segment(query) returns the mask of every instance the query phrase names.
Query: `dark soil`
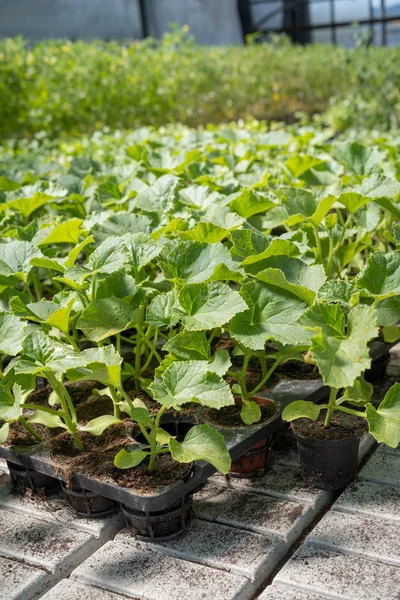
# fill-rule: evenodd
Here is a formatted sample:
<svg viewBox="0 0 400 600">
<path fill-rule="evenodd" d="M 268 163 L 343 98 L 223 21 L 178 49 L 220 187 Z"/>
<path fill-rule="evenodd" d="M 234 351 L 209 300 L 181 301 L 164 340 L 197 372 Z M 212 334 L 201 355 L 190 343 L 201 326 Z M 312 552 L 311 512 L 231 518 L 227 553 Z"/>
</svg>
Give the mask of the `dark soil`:
<svg viewBox="0 0 400 600">
<path fill-rule="evenodd" d="M 311 380 L 320 379 L 321 375 L 316 367 L 299 361 L 294 360 L 290 360 L 283 364 L 276 372 L 278 374 L 282 374 L 285 378 L 301 380 Z"/>
<path fill-rule="evenodd" d="M 91 395 L 88 399 L 81 403 L 76 408 L 77 418 L 79 423 L 83 425 L 95 418 L 105 415 L 113 415 L 113 402 L 109 396 Z"/>
<path fill-rule="evenodd" d="M 261 370 L 256 368 L 248 367 L 246 375 L 246 386 L 248 391 L 250 391 L 256 387 L 260 382 L 262 378 Z M 278 383 L 279 379 L 274 373 L 271 377 L 259 391 L 263 391 L 270 390 Z M 225 378 L 227 382 L 231 385 L 239 382 L 236 378 L 229 376 Z M 240 370 L 237 371 L 240 373 Z"/>
<path fill-rule="evenodd" d="M 229 406 L 226 406 L 219 410 L 212 409 L 206 412 L 207 419 L 212 423 L 224 427 L 249 427 L 242 420 L 240 415 L 241 407 L 236 405 Z M 268 403 L 268 404 L 260 406 L 261 412 L 261 420 L 257 423 L 262 423 L 269 420 L 275 415 L 277 409 L 274 403 Z"/>
<path fill-rule="evenodd" d="M 8 439 L 3 445 L 7 447 L 26 447 L 38 445 L 40 442 L 33 437 L 22 425 L 15 421 L 11 424 Z M 32 426 L 35 430 L 40 435 L 45 438 L 51 436 L 51 431 L 41 425 L 37 424 L 32 424 Z"/>
<path fill-rule="evenodd" d="M 191 465 L 175 462 L 168 453 L 158 456 L 154 472 L 150 474 L 148 471 L 148 463 L 145 462 L 133 469 L 119 470 L 115 478 L 116 483 L 122 487 L 129 488 L 133 488 L 137 491 L 148 491 L 155 490 L 164 486 L 169 485 L 178 480 L 186 478 L 191 469 Z"/>
<path fill-rule="evenodd" d="M 327 410 L 322 410 L 318 419 L 315 423 L 309 419 L 304 418 L 298 419 L 292 423 L 292 428 L 296 434 L 306 438 L 319 439 L 336 440 L 355 436 L 361 438 L 366 430 L 366 420 L 357 416 L 344 413 L 337 411 L 333 414 L 332 421 L 329 427 L 324 427 L 324 421 Z"/>
</svg>

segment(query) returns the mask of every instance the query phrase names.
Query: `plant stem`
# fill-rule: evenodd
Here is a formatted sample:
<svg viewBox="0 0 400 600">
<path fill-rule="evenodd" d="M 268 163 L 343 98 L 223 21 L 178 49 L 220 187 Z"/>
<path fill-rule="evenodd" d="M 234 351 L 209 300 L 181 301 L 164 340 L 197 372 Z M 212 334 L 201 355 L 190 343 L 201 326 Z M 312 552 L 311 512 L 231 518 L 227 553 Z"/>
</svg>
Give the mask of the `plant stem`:
<svg viewBox="0 0 400 600">
<path fill-rule="evenodd" d="M 71 335 L 68 334 L 70 333 L 65 333 L 65 336 L 66 338 L 72 346 L 73 347 L 75 351 L 80 352 L 80 350 L 77 344 Z"/>
<path fill-rule="evenodd" d="M 336 401 L 337 393 L 337 389 L 335 388 L 331 388 L 330 393 L 329 401 L 327 407 L 327 412 L 326 417 L 324 422 L 324 426 L 327 427 L 331 424 L 332 417 L 334 412 L 337 407 Z"/>
<path fill-rule="evenodd" d="M 154 350 L 151 350 L 145 363 L 141 369 L 141 370 L 142 375 L 146 370 L 150 364 L 152 359 L 154 355 Z M 159 330 L 157 327 L 154 333 L 154 343 L 153 341 L 154 346 L 156 346 L 158 338 Z"/>
<path fill-rule="evenodd" d="M 248 397 L 250 398 L 254 396 L 265 384 L 279 365 L 282 359 L 278 358 L 273 364 L 269 370 L 261 380 L 257 386 L 251 391 Z"/>
<path fill-rule="evenodd" d="M 115 390 L 112 385 L 109 385 L 108 388 L 112 397 L 113 405 L 113 413 L 116 418 L 120 418 L 120 410 L 118 405 L 119 403 L 119 399 L 117 394 Z"/>
<path fill-rule="evenodd" d="M 30 409 L 33 410 L 39 410 L 51 414 L 55 415 L 60 416 L 61 412 L 55 409 L 50 408 L 37 405 L 28 403 L 24 404 L 24 408 Z"/>
<path fill-rule="evenodd" d="M 97 275 L 95 272 L 92 277 L 91 297 L 91 301 L 95 300 L 96 292 L 96 283 Z"/>
<path fill-rule="evenodd" d="M 76 413 L 69 395 L 62 382 L 59 382 L 53 373 L 48 373 L 47 377 L 54 390 L 59 397 L 66 426 L 71 435 L 75 445 L 80 451 L 84 451 L 83 445 L 77 434 Z M 72 407 L 72 412 L 69 411 Z"/>
<path fill-rule="evenodd" d="M 119 354 L 121 354 L 121 337 L 120 333 L 117 333 L 116 336 L 116 349 Z"/>
<path fill-rule="evenodd" d="M 260 364 L 262 376 L 265 376 L 266 372 L 267 374 L 266 358 L 263 350 L 258 356 Z"/>
<path fill-rule="evenodd" d="M 240 374 L 240 377 L 238 377 L 241 390 L 241 393 L 243 401 L 246 401 L 248 398 L 248 393 L 246 383 L 246 379 L 248 364 L 251 357 L 251 351 L 249 351 L 245 349 L 244 356 L 243 365 L 242 370 Z"/>
<path fill-rule="evenodd" d="M 22 415 L 18 418 L 18 422 L 22 424 L 25 429 L 37 440 L 40 442 L 43 442 L 43 438 L 36 432 L 32 426 L 28 423 L 27 422 Z"/>
<path fill-rule="evenodd" d="M 157 433 L 159 426 L 160 419 L 166 408 L 165 406 L 162 406 L 158 412 L 155 419 L 152 429 L 150 437 L 150 458 L 148 470 L 151 474 L 154 470 L 157 453 Z"/>
<path fill-rule="evenodd" d="M 323 264 L 323 257 L 321 241 L 319 237 L 319 233 L 318 226 L 312 223 L 316 240 L 317 249 L 318 257 L 318 262 L 322 264 Z"/>
</svg>

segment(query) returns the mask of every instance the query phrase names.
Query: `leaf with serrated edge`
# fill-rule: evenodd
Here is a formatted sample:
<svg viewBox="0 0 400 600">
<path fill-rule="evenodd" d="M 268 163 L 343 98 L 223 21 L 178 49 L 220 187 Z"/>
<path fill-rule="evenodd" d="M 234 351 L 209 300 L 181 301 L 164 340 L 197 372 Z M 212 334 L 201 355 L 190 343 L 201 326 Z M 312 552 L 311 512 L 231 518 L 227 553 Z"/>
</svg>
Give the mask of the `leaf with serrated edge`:
<svg viewBox="0 0 400 600">
<path fill-rule="evenodd" d="M 112 297 L 103 299 L 97 299 L 91 302 L 85 309 L 81 315 L 77 323 L 77 328 L 82 330 L 86 337 L 91 340 L 98 342 L 123 331 L 128 327 L 132 320 L 133 316 L 133 310 L 129 303 L 119 298 Z"/>
<path fill-rule="evenodd" d="M 366 415 L 369 425 L 369 431 L 379 443 L 384 443 L 390 447 L 396 448 L 400 442 L 400 383 L 395 383 L 386 394 L 383 400 L 377 409 L 371 404 L 367 405 Z"/>
</svg>

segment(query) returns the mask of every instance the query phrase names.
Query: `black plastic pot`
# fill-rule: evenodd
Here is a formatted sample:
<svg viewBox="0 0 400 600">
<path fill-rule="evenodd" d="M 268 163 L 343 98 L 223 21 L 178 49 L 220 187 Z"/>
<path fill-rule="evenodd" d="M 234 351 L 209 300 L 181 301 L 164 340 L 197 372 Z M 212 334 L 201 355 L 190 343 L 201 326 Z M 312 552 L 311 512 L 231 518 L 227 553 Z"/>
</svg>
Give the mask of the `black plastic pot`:
<svg viewBox="0 0 400 600">
<path fill-rule="evenodd" d="M 297 434 L 292 426 L 293 433 L 297 441 L 299 455 L 300 469 L 304 480 L 307 485 L 320 489 L 331 491 L 341 490 L 347 487 L 356 476 L 358 464 L 359 437 L 355 436 L 335 440 L 306 438 Z"/>
<path fill-rule="evenodd" d="M 142 511 L 129 507 L 125 505 L 121 505 L 128 524 L 134 528 L 136 537 L 140 540 L 145 541 L 160 542 L 173 539 L 182 534 L 190 526 L 193 517 L 192 502 L 192 494 L 190 493 L 183 497 L 176 503 L 168 509 L 160 511 Z"/>
<path fill-rule="evenodd" d="M 61 481 L 61 488 L 70 505 L 75 511 L 77 516 L 85 518 L 103 518 L 116 513 L 120 508 L 118 503 L 113 500 L 75 486 L 70 489 L 67 488 L 65 483 Z"/>
<path fill-rule="evenodd" d="M 390 361 L 390 356 L 389 352 L 388 352 L 378 358 L 373 360 L 371 364 L 371 368 L 365 371 L 364 376 L 365 380 L 371 383 L 376 383 L 380 381 L 385 378 L 387 368 Z"/>
<path fill-rule="evenodd" d="M 57 492 L 60 488 L 60 482 L 54 478 L 25 466 L 18 465 L 11 462 L 7 461 L 7 465 L 10 473 L 10 477 L 13 490 L 19 493 L 24 493 L 29 489 L 35 494 L 44 494 L 49 495 L 52 493 Z"/>
</svg>

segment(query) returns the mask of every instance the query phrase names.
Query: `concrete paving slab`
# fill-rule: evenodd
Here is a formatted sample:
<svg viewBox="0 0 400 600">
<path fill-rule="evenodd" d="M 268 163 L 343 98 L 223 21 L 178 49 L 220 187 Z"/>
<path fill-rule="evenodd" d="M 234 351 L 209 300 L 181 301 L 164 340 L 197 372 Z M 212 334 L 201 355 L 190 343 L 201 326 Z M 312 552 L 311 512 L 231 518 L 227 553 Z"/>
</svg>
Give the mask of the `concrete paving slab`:
<svg viewBox="0 0 400 600">
<path fill-rule="evenodd" d="M 208 598 L 215 600 L 249 600 L 255 593 L 254 587 L 247 578 L 176 558 L 154 551 L 143 544 L 135 545 L 113 541 L 103 546 L 100 550 L 90 557 L 72 573 L 72 577 L 84 583 L 131 598 L 143 600 L 166 600 L 177 599 L 204 600 Z"/>
<path fill-rule="evenodd" d="M 378 454 L 386 454 L 391 455 L 400 456 L 400 445 L 396 448 L 391 448 L 387 446 L 384 444 L 379 444 L 379 445 L 376 452 Z"/>
<path fill-rule="evenodd" d="M 390 521 L 358 515 L 331 511 L 325 515 L 308 536 L 308 541 L 334 551 L 338 550 L 389 564 L 400 566 L 400 522 Z"/>
<path fill-rule="evenodd" d="M 282 584 L 273 583 L 272 585 L 267 587 L 260 596 L 258 596 L 257 600 L 330 600 L 330 597 L 324 595 L 311 593 L 308 591 L 299 590 L 295 588 Z"/>
<path fill-rule="evenodd" d="M 70 579 L 64 579 L 59 583 L 43 596 L 42 596 L 40 600 L 123 600 L 121 596 L 98 588 L 99 587 L 92 587 Z"/>
<path fill-rule="evenodd" d="M 278 535 L 285 542 L 292 543 L 316 515 L 316 509 L 307 504 L 279 499 L 274 497 L 218 486 L 208 485 L 195 495 L 194 508 L 196 517 L 207 520 L 228 525 L 257 533 Z"/>
<path fill-rule="evenodd" d="M 280 464 L 295 468 L 299 468 L 299 463 L 297 446 L 297 442 L 290 430 L 286 430 L 279 432 L 274 442 L 272 455 L 274 464 Z"/>
<path fill-rule="evenodd" d="M 336 552 L 331 552 L 309 543 L 305 543 L 300 547 L 275 578 L 274 583 L 281 583 L 296 587 L 310 593 L 326 595 L 333 598 L 340 598 L 344 600 L 398 600 L 400 592 L 400 568 L 392 565 L 388 565 L 367 559 Z"/>
<path fill-rule="evenodd" d="M 125 520 L 122 512 L 103 519 L 89 519 L 77 517 L 75 511 L 71 508 L 61 492 L 54 495 L 48 498 L 41 498 L 34 495 L 26 495 L 12 493 L 11 484 L 8 482 L 0 487 L 0 508 L 4 508 L 16 513 L 25 513 L 36 518 L 45 520 L 49 522 L 62 524 L 75 529 L 89 533 L 96 538 L 101 538 L 105 541 L 112 538 L 125 524 Z"/>
<path fill-rule="evenodd" d="M 306 487 L 303 481 L 301 474 L 297 468 L 281 464 L 274 463 L 265 475 L 261 477 L 250 478 L 252 479 L 217 475 L 208 480 L 215 485 L 224 485 L 233 489 L 240 489 L 245 491 L 252 492 L 309 504 L 315 507 L 324 506 L 331 501 L 332 495 L 328 492 Z"/>
<path fill-rule="evenodd" d="M 400 489 L 396 488 L 363 481 L 359 481 L 354 483 L 344 491 L 332 507 L 333 511 L 344 511 L 350 513 L 361 514 L 382 519 L 389 519 L 400 522 Z"/>
<path fill-rule="evenodd" d="M 260 585 L 277 564 L 284 554 L 287 548 L 283 541 L 271 536 L 265 536 L 222 525 L 194 519 L 192 526 L 187 533 L 178 539 L 150 545 L 153 550 L 190 561 L 199 563 L 245 576 Z M 122 541 L 138 546 L 132 528 L 125 528 L 116 536 L 116 541 Z"/>
<path fill-rule="evenodd" d="M 51 585 L 51 579 L 48 573 L 42 570 L 11 560 L 4 558 L 0 558 L 0 600 L 35 600 L 40 597 L 43 592 Z"/>
<path fill-rule="evenodd" d="M 358 474 L 359 480 L 369 481 L 395 487 L 400 487 L 400 454 L 396 455 L 380 453 L 375 453 L 369 460 Z"/>
<path fill-rule="evenodd" d="M 41 568 L 50 573 L 65 576 L 83 560 L 98 548 L 101 542 L 89 534 L 58 524 L 37 519 L 23 513 L 18 514 L 8 511 L 0 510 L 0 556 L 7 558 L 12 558 L 24 563 Z"/>
</svg>

